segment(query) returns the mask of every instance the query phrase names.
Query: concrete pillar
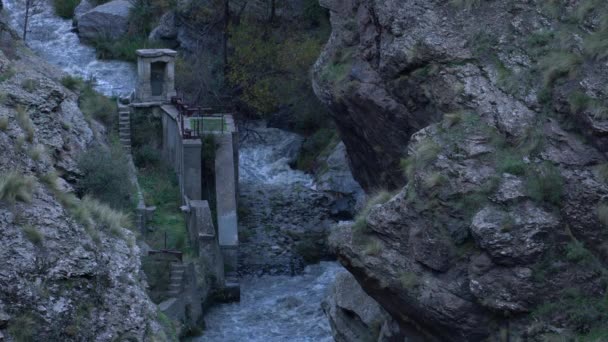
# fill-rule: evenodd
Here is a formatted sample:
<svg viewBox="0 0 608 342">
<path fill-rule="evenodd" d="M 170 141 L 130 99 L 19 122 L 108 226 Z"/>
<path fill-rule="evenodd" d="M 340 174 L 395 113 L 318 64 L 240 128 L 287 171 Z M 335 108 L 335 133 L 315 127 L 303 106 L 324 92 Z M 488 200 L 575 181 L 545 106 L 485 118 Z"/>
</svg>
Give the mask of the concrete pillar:
<svg viewBox="0 0 608 342">
<path fill-rule="evenodd" d="M 183 140 L 182 143 L 183 144 L 182 149 L 183 153 L 182 158 L 183 194 L 192 200 L 202 200 L 202 144 L 200 140 Z"/>
<path fill-rule="evenodd" d="M 221 247 L 234 247 L 238 246 L 237 206 L 236 197 L 236 182 L 237 182 L 234 165 L 235 165 L 232 136 L 231 132 L 226 134 L 217 134 L 214 136 L 218 147 L 216 153 L 215 168 L 216 194 L 219 242 Z"/>
</svg>

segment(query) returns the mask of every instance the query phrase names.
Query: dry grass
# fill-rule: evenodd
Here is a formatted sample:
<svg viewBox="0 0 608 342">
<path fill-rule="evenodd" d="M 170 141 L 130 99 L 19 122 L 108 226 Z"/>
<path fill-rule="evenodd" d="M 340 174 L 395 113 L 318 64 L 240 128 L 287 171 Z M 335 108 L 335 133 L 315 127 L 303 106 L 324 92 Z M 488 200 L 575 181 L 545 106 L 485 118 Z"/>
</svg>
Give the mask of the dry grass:
<svg viewBox="0 0 608 342">
<path fill-rule="evenodd" d="M 40 181 L 49 187 L 63 207 L 67 209 L 74 219 L 78 222 L 83 225 L 89 234 L 96 243 L 101 242 L 98 231 L 101 230 L 109 231 L 112 235 L 123 238 L 122 228 L 131 227 L 132 223 L 130 217 L 122 212 L 113 209 L 109 206 L 89 196 L 80 199 L 73 194 L 61 191 L 58 187 L 58 177 L 55 171 L 39 176 Z"/>
<path fill-rule="evenodd" d="M 412 154 L 406 159 L 402 160 L 401 165 L 404 170 L 408 180 L 412 180 L 417 170 L 421 169 L 425 167 L 436 159 L 440 151 L 440 146 L 436 143 L 430 139 L 426 138 L 427 139 L 422 140 L 416 145 L 414 150 Z"/>
<path fill-rule="evenodd" d="M 353 231 L 357 233 L 363 233 L 367 228 L 367 217 L 370 213 L 371 209 L 377 205 L 383 204 L 390 200 L 393 194 L 383 190 L 370 197 L 365 206 L 358 214 L 355 219 L 353 226 Z"/>
<path fill-rule="evenodd" d="M 36 228 L 30 225 L 27 225 L 21 228 L 23 232 L 25 237 L 33 244 L 37 246 L 42 246 L 44 239 L 44 237 L 40 231 Z"/>
<path fill-rule="evenodd" d="M 28 154 L 32 160 L 37 161 L 41 160 L 45 153 L 45 148 L 42 144 L 38 144 L 34 146 L 28 151 Z"/>
<path fill-rule="evenodd" d="M 34 125 L 27 112 L 25 108 L 19 105 L 16 109 L 16 116 L 18 125 L 21 127 L 25 134 L 27 142 L 33 142 L 35 133 L 35 129 Z"/>
<path fill-rule="evenodd" d="M 35 181 L 33 178 L 14 171 L 6 173 L 0 175 L 0 201 L 5 201 L 12 204 L 17 201 L 26 202 L 31 202 Z"/>
<path fill-rule="evenodd" d="M 8 128 L 9 121 L 8 117 L 4 116 L 0 117 L 0 131 L 6 131 Z"/>
<path fill-rule="evenodd" d="M 372 255 L 374 256 L 379 255 L 382 249 L 382 244 L 379 240 L 375 239 L 372 239 L 366 246 L 364 251 L 365 255 Z"/>
</svg>

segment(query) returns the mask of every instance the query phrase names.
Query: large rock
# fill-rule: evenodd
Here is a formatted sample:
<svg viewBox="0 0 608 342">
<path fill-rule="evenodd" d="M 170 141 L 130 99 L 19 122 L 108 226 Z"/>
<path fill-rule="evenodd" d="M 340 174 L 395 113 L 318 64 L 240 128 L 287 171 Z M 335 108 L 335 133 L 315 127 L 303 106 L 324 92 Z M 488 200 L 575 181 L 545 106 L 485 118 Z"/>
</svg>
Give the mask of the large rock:
<svg viewBox="0 0 608 342">
<path fill-rule="evenodd" d="M 328 295 L 321 305 L 330 322 L 335 342 L 380 341 L 396 341 L 400 335 L 399 328 L 389 315 L 370 297 L 365 293 L 352 275 L 347 272 L 342 272 L 337 275 Z"/>
<path fill-rule="evenodd" d="M 365 291 L 401 325 L 413 323 L 429 340 L 454 341 L 502 340 L 506 334 L 513 340 L 548 340 L 553 331 L 574 340 L 594 329 L 603 331 L 608 314 L 581 315 L 577 308 L 599 302 L 605 294 L 604 275 L 608 259 L 606 219 L 606 134 L 608 93 L 602 88 L 608 78 L 608 69 L 601 51 L 591 52 L 601 39 L 597 10 L 608 10 L 607 3 L 591 11 L 580 2 L 561 2 L 549 6 L 543 1 L 321 0 L 321 4 L 331 11 L 332 35 L 313 69 L 313 86 L 317 95 L 331 110 L 350 159 L 354 177 L 368 193 L 381 188 L 397 189 L 392 199 L 371 209 L 364 223 L 335 229 L 330 241 L 339 258 Z"/>
<path fill-rule="evenodd" d="M 93 0 L 81 0 L 81 1 L 76 7 L 74 10 L 74 19 L 77 24 L 81 16 L 93 9 L 95 6 L 93 2 Z"/>
<path fill-rule="evenodd" d="M 0 69 L 9 68 L 13 74 L 0 82 L 0 117 L 5 123 L 0 131 L 0 173 L 13 172 L 32 178 L 34 182 L 31 201 L 11 203 L 0 200 L 0 327 L 8 341 L 19 340 L 70 341 L 168 340 L 157 320 L 157 309 L 145 292 L 146 283 L 140 271 L 140 252 L 132 232 L 121 228 L 113 233 L 94 220 L 90 221 L 92 226 L 80 224 L 66 203 L 64 191 L 70 191 L 71 187 L 65 180 L 73 180 L 80 174 L 77 159 L 89 146 L 102 143 L 79 109 L 77 95 L 63 86 L 60 81 L 66 75 L 34 55 L 22 42 L 14 41 L 14 57 L 9 58 L 0 50 Z M 50 172 L 55 172 L 61 175 L 56 186 L 44 181 L 42 176 Z"/>
<path fill-rule="evenodd" d="M 118 39 L 127 32 L 129 15 L 130 11 L 133 6 L 132 2 L 128 0 L 114 0 L 93 8 L 87 11 L 78 18 L 77 23 L 78 33 L 80 38 L 86 40 L 92 40 L 97 38 Z"/>
</svg>

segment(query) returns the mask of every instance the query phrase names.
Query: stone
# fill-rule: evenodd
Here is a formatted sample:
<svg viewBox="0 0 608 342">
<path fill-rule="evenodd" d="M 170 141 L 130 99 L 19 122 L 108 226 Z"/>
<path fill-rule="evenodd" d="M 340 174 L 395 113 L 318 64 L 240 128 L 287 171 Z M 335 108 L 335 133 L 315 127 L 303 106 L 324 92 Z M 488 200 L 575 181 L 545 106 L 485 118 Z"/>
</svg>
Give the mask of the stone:
<svg viewBox="0 0 608 342">
<path fill-rule="evenodd" d="M 491 259 L 486 254 L 482 254 L 473 258 L 469 270 L 470 278 L 469 287 L 472 293 L 484 307 L 487 307 L 496 312 L 502 314 L 513 314 L 529 312 L 536 299 L 536 292 L 532 277 L 532 269 L 518 266 L 510 268 L 501 267 L 492 263 Z"/>
<path fill-rule="evenodd" d="M 33 186 L 32 199 L 29 203 L 19 201 L 11 206 L 0 200 L 0 259 L 2 263 L 0 270 L 0 328 L 6 340 L 13 341 L 16 337 L 10 335 L 12 320 L 27 314 L 36 320 L 36 341 L 56 340 L 65 335 L 66 323 L 79 320 L 78 338 L 84 340 L 110 341 L 128 330 L 135 340 L 167 339 L 157 318 L 157 309 L 146 293 L 146 285 L 141 276 L 141 257 L 139 247 L 128 242 L 136 240 L 131 230 L 119 228 L 119 234 L 112 234 L 94 219 L 97 243 L 86 227 L 78 222 L 64 206 L 52 187 L 37 180 Z M 90 124 L 78 107 L 78 96 L 64 87 L 60 81 L 66 74 L 47 63 L 22 44 L 14 52 L 18 58 L 9 61 L 5 54 L 0 52 L 0 65 L 10 65 L 15 72 L 14 76 L 0 83 L 0 93 L 9 95 L 0 104 L 0 116 L 8 117 L 8 129 L 0 131 L 0 175 L 12 171 L 34 178 L 48 172 L 55 172 L 62 175 L 57 184 L 57 191 L 70 191 L 81 175 L 78 165 L 79 156 L 91 147 L 105 144 L 96 124 Z M 35 160 L 23 151 L 17 140 L 24 134 L 17 121 L 17 106 L 25 107 L 34 129 L 32 146 L 43 145 L 46 154 Z M 25 224 L 37 230 L 43 238 L 40 245 L 32 243 L 22 231 Z M 22 88 L 23 80 L 33 80 L 38 85 L 30 91 Z M 91 319 L 76 310 L 76 306 L 90 309 Z"/>
<path fill-rule="evenodd" d="M 81 16 L 83 15 L 94 8 L 95 8 L 95 6 L 92 1 L 93 0 L 81 0 L 74 10 L 74 21 L 77 23 Z"/>
<path fill-rule="evenodd" d="M 354 179 L 351 172 L 345 146 L 342 141 L 335 146 L 333 150 L 327 158 L 322 161 L 326 164 L 315 174 L 317 189 L 325 191 L 339 192 L 345 194 L 362 194 L 363 191 L 358 183 Z"/>
<path fill-rule="evenodd" d="M 399 329 L 394 323 L 388 314 L 370 297 L 366 294 L 351 274 L 347 272 L 341 272 L 336 277 L 325 300 L 322 302 L 322 307 L 325 314 L 329 320 L 335 342 L 375 341 L 395 341 L 400 334 Z"/>
<path fill-rule="evenodd" d="M 471 232 L 482 249 L 486 250 L 493 260 L 498 264 L 504 265 L 527 264 L 534 262 L 548 247 L 545 239 L 548 234 L 559 227 L 559 221 L 552 212 L 548 212 L 528 201 L 516 206 L 509 212 L 490 206 L 484 208 L 474 216 L 471 226 Z"/>
<path fill-rule="evenodd" d="M 7 312 L 1 311 L 0 312 L 0 329 L 4 329 L 8 326 L 7 325 L 11 319 L 11 316 L 6 313 Z"/>
<path fill-rule="evenodd" d="M 159 21 L 158 25 L 151 31 L 149 36 L 149 40 L 162 41 L 175 40 L 178 34 L 176 25 L 175 20 L 175 13 L 171 11 L 164 14 Z"/>
<path fill-rule="evenodd" d="M 131 1 L 125 0 L 113 0 L 93 8 L 87 11 L 78 18 L 77 25 L 79 37 L 84 40 L 91 40 L 99 38 L 110 39 L 118 39 L 126 33 L 128 28 L 128 23 L 129 13 L 133 5 Z"/>
</svg>

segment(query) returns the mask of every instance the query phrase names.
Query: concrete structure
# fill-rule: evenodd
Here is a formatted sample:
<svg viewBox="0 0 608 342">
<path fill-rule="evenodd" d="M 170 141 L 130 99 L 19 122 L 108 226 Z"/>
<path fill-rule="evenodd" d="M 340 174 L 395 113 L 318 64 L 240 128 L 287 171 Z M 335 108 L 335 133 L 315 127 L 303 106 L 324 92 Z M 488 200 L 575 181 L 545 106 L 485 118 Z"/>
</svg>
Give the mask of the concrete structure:
<svg viewBox="0 0 608 342">
<path fill-rule="evenodd" d="M 138 67 L 138 77 L 137 86 L 135 94 L 135 102 L 140 103 L 161 103 L 170 101 L 171 97 L 176 96 L 174 81 L 175 75 L 175 57 L 178 52 L 168 49 L 141 49 L 136 51 L 138 58 L 137 69 Z"/>
<path fill-rule="evenodd" d="M 238 241 L 237 195 L 238 187 L 238 132 L 231 114 L 211 114 L 198 107 L 189 107 L 174 99 L 174 59 L 176 54 L 173 50 L 155 49 L 153 50 L 138 50 L 138 79 L 136 92 L 131 107 L 139 115 L 147 115 L 153 118 L 160 118 L 162 125 L 162 156 L 166 163 L 171 166 L 177 176 L 182 197 L 183 209 L 186 213 L 190 244 L 194 247 L 201 262 L 215 279 L 217 286 L 233 297 L 238 297 L 237 257 Z M 203 193 L 203 189 L 209 189 L 204 182 L 205 176 L 203 172 L 203 140 L 211 137 L 216 145 L 214 166 L 215 182 L 215 194 Z M 211 215 L 214 209 L 217 214 L 217 227 L 214 227 Z M 215 208 L 209 208 L 209 203 L 216 203 Z"/>
</svg>

